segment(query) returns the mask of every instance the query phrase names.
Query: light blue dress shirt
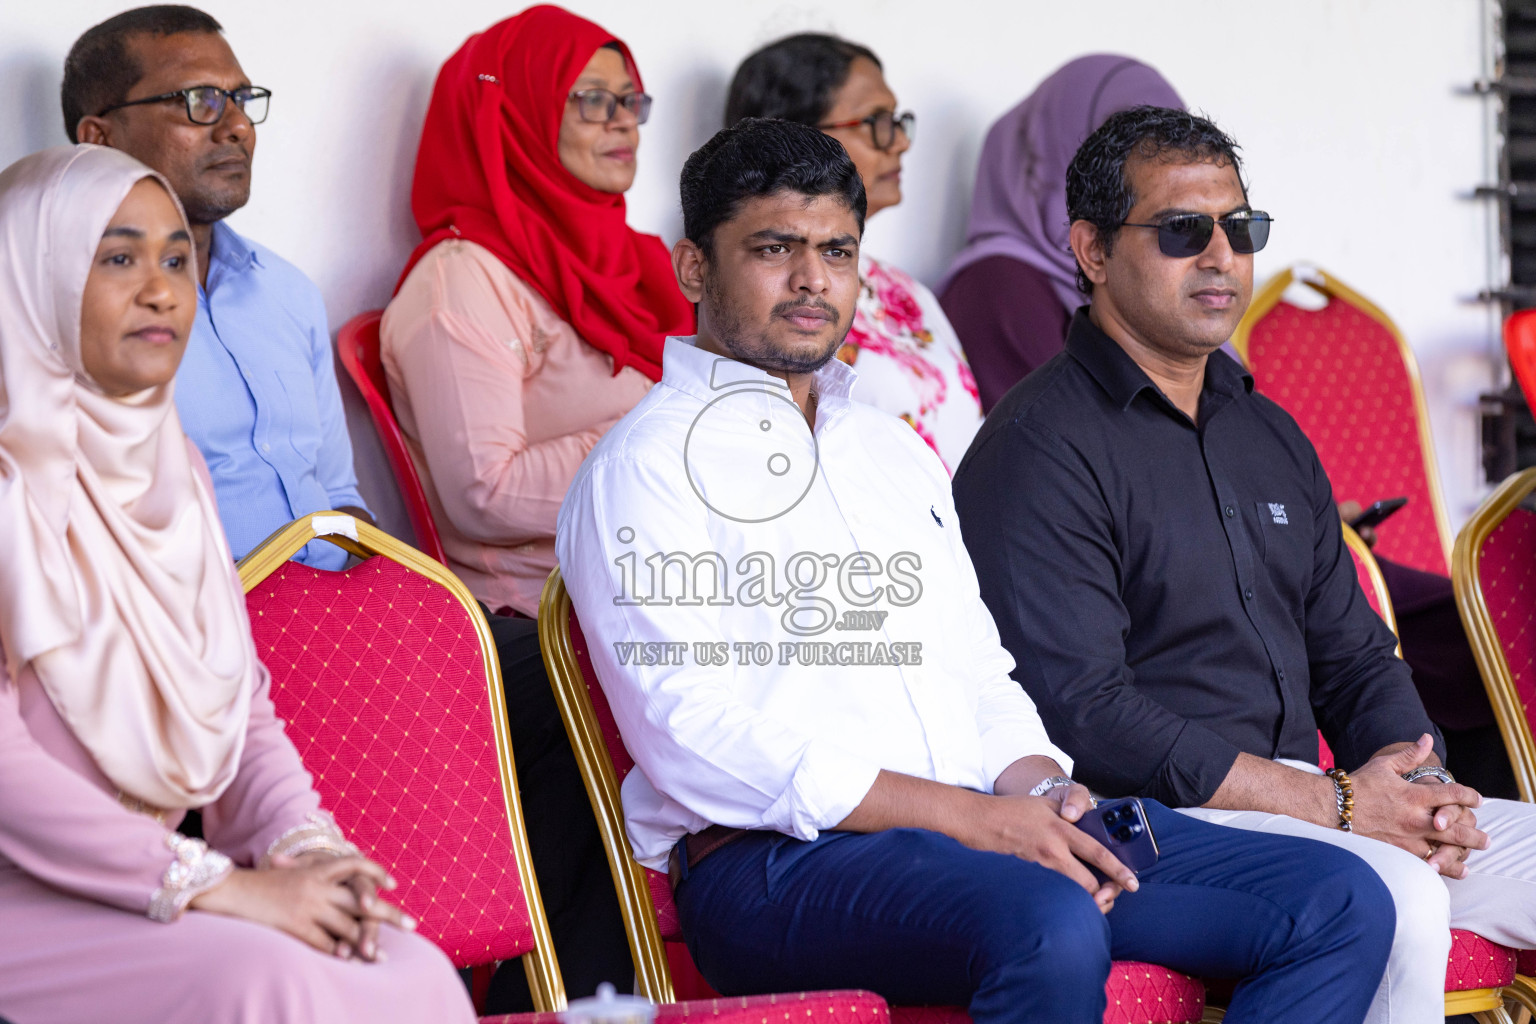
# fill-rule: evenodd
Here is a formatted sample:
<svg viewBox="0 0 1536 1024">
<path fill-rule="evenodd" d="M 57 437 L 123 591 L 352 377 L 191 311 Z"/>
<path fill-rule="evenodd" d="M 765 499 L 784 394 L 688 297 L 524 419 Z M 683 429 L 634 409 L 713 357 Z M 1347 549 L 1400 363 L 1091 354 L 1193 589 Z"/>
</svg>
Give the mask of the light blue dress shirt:
<svg viewBox="0 0 1536 1024">
<path fill-rule="evenodd" d="M 206 289 L 200 289 L 196 321 L 176 381 L 175 401 L 185 430 L 203 454 L 213 481 L 221 519 L 235 558 L 242 557 L 278 528 L 300 516 L 345 505 L 367 508 L 358 491 L 352 450 L 337 384 L 325 309 L 318 288 L 296 267 L 219 222 L 213 226 Z M 317 568 L 340 569 L 348 554 L 329 542 L 315 541 L 295 558 Z"/>
</svg>

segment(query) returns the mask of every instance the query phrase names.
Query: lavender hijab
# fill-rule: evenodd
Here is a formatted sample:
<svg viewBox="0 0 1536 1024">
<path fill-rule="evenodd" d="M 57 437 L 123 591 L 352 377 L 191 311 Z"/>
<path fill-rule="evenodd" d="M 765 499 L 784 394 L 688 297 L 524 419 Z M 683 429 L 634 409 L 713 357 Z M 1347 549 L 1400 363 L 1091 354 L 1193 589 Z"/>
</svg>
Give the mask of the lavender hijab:
<svg viewBox="0 0 1536 1024">
<path fill-rule="evenodd" d="M 942 294 L 958 271 L 989 256 L 1008 256 L 1035 267 L 1049 277 L 1059 298 L 1070 311 L 1084 302 L 1075 285 L 1076 263 L 1069 249 L 1065 186 L 1066 171 L 1081 143 L 1113 113 L 1144 104 L 1184 109 L 1182 100 L 1162 76 L 1148 65 L 1121 55 L 1091 55 L 1072 60 L 1044 80 L 1033 93 L 995 122 L 988 134 L 980 157 L 966 243 L 954 258 L 938 290 Z"/>
</svg>

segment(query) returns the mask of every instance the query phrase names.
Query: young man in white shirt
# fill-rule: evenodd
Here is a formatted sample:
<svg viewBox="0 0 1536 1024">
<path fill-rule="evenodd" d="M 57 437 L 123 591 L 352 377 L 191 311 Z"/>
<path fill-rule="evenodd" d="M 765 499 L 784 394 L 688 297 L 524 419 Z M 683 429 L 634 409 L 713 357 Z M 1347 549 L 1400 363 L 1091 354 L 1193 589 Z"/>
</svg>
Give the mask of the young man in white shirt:
<svg viewBox="0 0 1536 1024">
<path fill-rule="evenodd" d="M 726 994 L 840 987 L 869 987 L 896 1004 L 965 1004 L 976 1022 L 1100 1022 L 1111 959 L 1149 960 L 1201 975 L 1240 977 L 1228 1021 L 1360 1021 L 1380 978 L 1395 918 L 1385 889 L 1360 860 L 1315 842 L 1245 835 L 1145 805 L 1162 857 L 1138 877 L 1074 824 L 1092 805 L 1011 672 L 961 539 L 944 468 L 908 425 L 850 398 L 855 372 L 832 358 L 854 314 L 865 201 L 858 175 L 842 146 L 812 127 L 752 118 L 720 133 L 690 158 L 681 178 L 686 237 L 673 251 L 678 281 L 699 309 L 697 338 L 668 340 L 662 381 L 593 449 L 566 498 L 559 520 L 556 551 L 618 724 L 638 767 L 623 785 L 628 832 L 641 861 L 672 874 L 684 931 L 704 977 Z"/>
</svg>

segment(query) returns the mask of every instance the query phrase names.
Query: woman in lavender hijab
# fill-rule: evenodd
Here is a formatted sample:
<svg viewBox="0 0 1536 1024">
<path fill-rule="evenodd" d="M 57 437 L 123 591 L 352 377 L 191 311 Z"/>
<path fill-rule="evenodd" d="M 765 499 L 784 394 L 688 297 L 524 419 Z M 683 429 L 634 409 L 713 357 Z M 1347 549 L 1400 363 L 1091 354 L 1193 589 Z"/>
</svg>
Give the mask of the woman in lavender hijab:
<svg viewBox="0 0 1536 1024">
<path fill-rule="evenodd" d="M 1043 81 L 1031 95 L 998 119 L 990 129 L 981 154 L 966 241 L 939 287 L 941 305 L 957 332 L 976 379 L 984 409 L 989 410 L 1013 384 L 1061 350 L 1070 314 L 1084 301 L 1075 286 L 1075 263 L 1069 248 L 1065 188 L 1066 169 L 1083 140 L 1114 113 L 1142 104 L 1183 108 L 1182 99 L 1158 72 L 1134 58 L 1095 54 L 1070 61 Z"/>
</svg>

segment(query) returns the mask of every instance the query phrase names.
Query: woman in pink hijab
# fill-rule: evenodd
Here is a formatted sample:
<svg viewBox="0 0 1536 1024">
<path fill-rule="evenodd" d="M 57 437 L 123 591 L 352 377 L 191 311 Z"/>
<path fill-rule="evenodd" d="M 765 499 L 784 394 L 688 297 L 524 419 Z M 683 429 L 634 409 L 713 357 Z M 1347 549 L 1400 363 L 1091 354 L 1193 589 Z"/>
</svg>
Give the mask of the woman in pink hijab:
<svg viewBox="0 0 1536 1024">
<path fill-rule="evenodd" d="M 467 995 L 447 959 L 375 892 L 393 886 L 380 866 L 359 855 L 324 811 L 268 697 L 269 677 L 256 654 L 205 468 L 180 427 L 171 389 L 197 307 L 195 255 L 184 216 L 164 180 L 118 150 L 81 145 L 45 150 L 0 171 L 0 534 L 7 539 L 0 584 L 0 1014 L 22 1022 L 472 1021 Z M 173 831 L 193 807 L 202 811 L 207 843 Z"/>
<path fill-rule="evenodd" d="M 939 287 L 940 303 L 958 335 L 976 379 L 984 410 L 989 410 L 1012 385 L 1061 350 L 1070 314 L 1085 301 L 1075 286 L 1076 265 L 1069 249 L 1065 186 L 1066 170 L 1081 143 L 1113 113 L 1143 104 L 1182 108 L 1182 99 L 1156 70 L 1130 57 L 1095 54 L 1073 60 L 1045 79 L 1030 96 L 998 119 L 990 129 L 981 154 L 966 241 Z"/>
</svg>

